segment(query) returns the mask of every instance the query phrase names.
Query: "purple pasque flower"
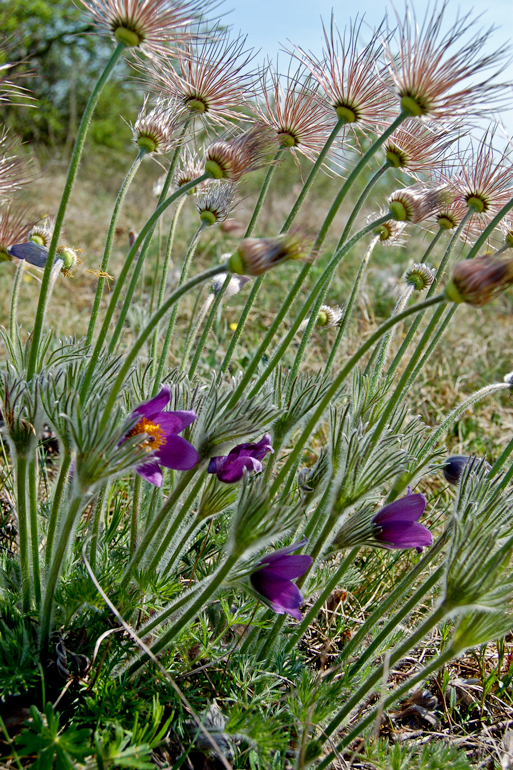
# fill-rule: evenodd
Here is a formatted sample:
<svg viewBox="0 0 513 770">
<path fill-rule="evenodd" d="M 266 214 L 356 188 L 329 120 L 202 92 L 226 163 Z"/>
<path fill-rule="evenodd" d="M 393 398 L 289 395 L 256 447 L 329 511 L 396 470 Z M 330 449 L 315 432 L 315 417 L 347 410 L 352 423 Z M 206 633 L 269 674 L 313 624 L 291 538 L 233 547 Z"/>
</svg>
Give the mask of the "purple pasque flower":
<svg viewBox="0 0 513 770">
<path fill-rule="evenodd" d="M 147 463 L 136 468 L 137 473 L 148 482 L 158 487 L 162 487 L 163 477 L 160 466 L 176 470 L 189 470 L 197 464 L 199 457 L 195 448 L 186 440 L 177 434 L 182 431 L 195 420 L 197 416 L 194 411 L 163 411 L 170 401 L 170 389 L 169 385 L 164 385 L 159 393 L 152 399 L 138 406 L 133 412 L 133 416 L 140 416 L 139 420 L 126 436 L 130 437 L 139 434 L 147 434 L 140 445 L 152 454 L 152 459 Z"/>
<path fill-rule="evenodd" d="M 258 443 L 245 443 L 237 446 L 232 449 L 227 456 L 222 456 L 212 457 L 209 463 L 208 469 L 208 473 L 216 474 L 219 480 L 226 483 L 234 483 L 242 479 L 244 474 L 244 470 L 259 472 L 263 471 L 261 461 L 267 453 L 274 451 L 271 442 L 271 435 L 266 433 Z"/>
<path fill-rule="evenodd" d="M 302 617 L 300 608 L 304 601 L 302 593 L 292 580 L 301 576 L 309 569 L 313 562 L 312 556 L 306 555 L 292 555 L 293 551 L 304 546 L 308 542 L 305 536 L 300 542 L 266 555 L 259 563 L 260 568 L 250 576 L 250 581 L 254 589 L 269 602 L 272 609 L 278 614 L 283 614 L 287 613 L 299 621 Z"/>
<path fill-rule="evenodd" d="M 384 547 L 391 549 L 399 549 L 416 548 L 419 553 L 424 547 L 431 546 L 433 542 L 432 534 L 426 527 L 418 523 L 418 520 L 424 512 L 427 502 L 425 495 L 418 493 L 414 495 L 409 487 L 406 496 L 383 507 L 372 520 L 376 528 L 375 537 Z"/>
</svg>

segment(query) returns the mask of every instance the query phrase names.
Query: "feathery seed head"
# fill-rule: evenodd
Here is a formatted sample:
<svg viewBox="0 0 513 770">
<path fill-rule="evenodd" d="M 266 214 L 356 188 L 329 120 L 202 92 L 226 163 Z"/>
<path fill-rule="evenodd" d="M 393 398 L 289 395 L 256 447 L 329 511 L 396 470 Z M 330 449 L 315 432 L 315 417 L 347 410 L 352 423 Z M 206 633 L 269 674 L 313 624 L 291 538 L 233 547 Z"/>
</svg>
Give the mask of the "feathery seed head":
<svg viewBox="0 0 513 770">
<path fill-rule="evenodd" d="M 404 222 L 410 222 L 416 224 L 424 221 L 434 214 L 434 212 L 448 201 L 449 191 L 447 187 L 442 186 L 437 188 L 416 187 L 404 188 L 393 193 L 388 199 L 390 214 L 393 219 Z"/>
<path fill-rule="evenodd" d="M 49 249 L 53 233 L 55 222 L 55 217 L 44 217 L 43 221 L 33 226 L 28 234 L 28 239 L 41 246 Z"/>
<path fill-rule="evenodd" d="M 404 282 L 414 287 L 415 291 L 421 291 L 427 289 L 432 285 L 435 275 L 435 271 L 423 263 L 414 263 L 406 272 L 404 278 Z"/>
<path fill-rule="evenodd" d="M 57 248 L 56 258 L 63 262 L 61 269 L 61 271 L 65 277 L 72 277 L 72 269 L 81 262 L 76 250 L 68 246 L 61 246 Z"/>
<path fill-rule="evenodd" d="M 456 20 L 447 33 L 442 33 L 444 16 L 449 2 L 445 0 L 440 8 L 427 9 L 422 25 L 418 25 L 413 9 L 407 4 L 403 19 L 396 11 L 397 25 L 383 44 L 395 92 L 399 98 L 402 110 L 411 117 L 441 120 L 485 114 L 489 109 L 490 101 L 497 101 L 503 91 L 502 87 L 490 82 L 491 78 L 487 76 L 480 83 L 470 83 L 469 79 L 496 66 L 499 71 L 505 56 L 505 48 L 498 49 L 487 55 L 483 55 L 483 50 L 489 46 L 489 40 L 492 30 L 475 34 L 468 40 L 468 34 L 478 19 L 471 19 L 470 13 Z"/>
<path fill-rule="evenodd" d="M 30 161 L 26 158 L 18 155 L 21 143 L 17 137 L 10 135 L 8 129 L 4 128 L 0 130 L 0 199 L 5 196 L 10 195 L 17 190 L 33 181 L 34 176 Z"/>
<path fill-rule="evenodd" d="M 21 86 L 15 81 L 24 77 L 28 73 L 20 72 L 10 72 L 15 65 L 7 61 L 12 51 L 3 46 L 0 50 L 0 61 L 4 61 L 0 66 L 0 103 L 22 106 L 27 106 L 27 102 L 34 101 L 33 97 L 30 96 L 28 90 Z"/>
<path fill-rule="evenodd" d="M 319 310 L 318 316 L 316 322 L 316 326 L 321 327 L 326 327 L 330 328 L 338 326 L 343 318 L 344 312 L 339 306 L 330 307 L 326 305 L 322 305 Z"/>
<path fill-rule="evenodd" d="M 174 51 L 178 51 L 180 46 L 188 42 L 193 35 L 191 24 L 197 20 L 205 10 L 205 0 L 79 0 L 85 11 L 91 18 L 101 34 L 105 35 L 129 48 L 140 48 L 147 53 L 169 55 Z"/>
<path fill-rule="evenodd" d="M 499 229 L 500 229 L 504 236 L 504 245 L 506 245 L 510 248 L 513 248 L 513 221 L 510 217 L 506 216 L 499 225 Z"/>
<path fill-rule="evenodd" d="M 173 56 L 152 57 L 147 60 L 138 60 L 136 66 L 150 80 L 150 88 L 159 95 L 177 102 L 186 116 L 221 125 L 229 125 L 235 120 L 241 120 L 240 107 L 246 104 L 249 95 L 253 93 L 254 74 L 244 72 L 253 57 L 251 50 L 246 50 L 246 37 L 239 37 L 230 41 L 228 34 L 218 26 L 211 31 L 208 39 L 198 42 L 190 42 L 185 45 Z"/>
<path fill-rule="evenodd" d="M 323 90 L 337 117 L 354 130 L 378 132 L 387 126 L 394 113 L 394 101 L 386 82 L 389 78 L 388 70 L 379 64 L 384 49 L 376 33 L 365 47 L 359 49 L 359 40 L 363 19 L 351 22 L 350 27 L 341 34 L 332 13 L 329 30 L 323 24 L 324 38 L 323 56 L 320 58 L 297 47 L 294 55 L 303 62 Z"/>
<path fill-rule="evenodd" d="M 463 302 L 476 306 L 482 306 L 490 302 L 495 296 L 503 291 L 513 283 L 513 258 L 500 258 L 486 255 L 458 263 L 453 267 L 452 276 L 445 288 L 445 293 L 448 299 L 458 304 Z"/>
<path fill-rule="evenodd" d="M 217 181 L 211 180 L 206 183 L 198 194 L 196 205 L 197 210 L 201 220 L 209 226 L 220 223 L 226 220 L 232 210 L 237 191 L 235 185 L 229 182 Z"/>
<path fill-rule="evenodd" d="M 285 149 L 291 149 L 294 154 L 301 153 L 313 162 L 324 146 L 334 123 L 333 113 L 319 96 L 319 85 L 311 75 L 304 77 L 306 67 L 301 63 L 294 72 L 280 75 L 270 63 L 260 76 L 264 101 L 255 105 L 253 109 L 259 119 L 275 131 L 280 146 Z"/>
<path fill-rule="evenodd" d="M 270 269 L 285 261 L 296 260 L 308 260 L 309 244 L 305 237 L 297 233 L 289 233 L 272 238 L 247 238 L 241 241 L 237 250 L 228 261 L 229 271 L 240 275 L 255 276 L 261 275 Z"/>
<path fill-rule="evenodd" d="M 406 227 L 406 222 L 400 222 L 394 219 L 390 219 L 376 227 L 373 232 L 375 236 L 379 236 L 380 242 L 385 245 L 398 244 L 403 242 L 400 239 Z M 371 214 L 368 219 L 370 222 L 376 216 Z M 385 213 L 381 208 L 380 210 L 380 216 Z"/>
<path fill-rule="evenodd" d="M 176 140 L 174 133 L 176 126 L 176 109 L 172 103 L 159 100 L 153 108 L 146 114 L 146 110 L 148 97 L 146 97 L 143 106 L 133 127 L 132 132 L 133 136 L 132 140 L 140 149 L 144 150 L 149 154 L 168 154 L 176 145 Z"/>
<path fill-rule="evenodd" d="M 387 161 L 393 166 L 413 175 L 438 167 L 450 146 L 456 139 L 446 130 L 440 130 L 428 125 L 420 123 L 416 120 L 409 120 L 402 123 L 387 141 L 384 146 Z"/>
<path fill-rule="evenodd" d="M 196 153 L 189 150 L 186 146 L 182 151 L 180 162 L 173 176 L 173 186 L 177 189 L 197 178 L 204 173 L 204 162 L 200 160 Z M 195 188 L 188 193 L 192 194 L 199 188 Z M 205 183 L 200 184 L 201 189 Z"/>
<path fill-rule="evenodd" d="M 208 147 L 205 154 L 206 158 L 205 170 L 213 179 L 226 179 L 236 183 L 246 174 L 271 163 L 272 156 L 277 152 L 279 146 L 278 141 L 273 130 L 261 123 L 255 123 L 252 127 L 243 133 L 231 139 L 217 141 Z"/>
</svg>

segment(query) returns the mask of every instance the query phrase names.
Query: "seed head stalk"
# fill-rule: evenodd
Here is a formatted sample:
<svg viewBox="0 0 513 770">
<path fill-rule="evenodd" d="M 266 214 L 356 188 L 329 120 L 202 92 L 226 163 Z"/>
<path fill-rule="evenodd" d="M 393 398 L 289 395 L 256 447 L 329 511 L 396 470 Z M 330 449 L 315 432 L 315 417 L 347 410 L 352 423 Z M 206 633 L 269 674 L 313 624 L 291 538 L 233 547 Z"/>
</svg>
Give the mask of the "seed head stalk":
<svg viewBox="0 0 513 770">
<path fill-rule="evenodd" d="M 61 464 L 57 481 L 55 485 L 51 509 L 48 522 L 47 535 L 45 547 L 45 561 L 47 567 L 50 563 L 53 547 L 53 543 L 59 516 L 60 507 L 72 458 L 70 452 L 65 450 L 62 457 Z"/>
<path fill-rule="evenodd" d="M 215 298 L 201 336 L 197 346 L 195 354 L 188 374 L 188 377 L 191 381 L 196 371 L 200 358 L 205 346 L 208 335 L 210 332 L 217 313 L 223 298 L 224 293 L 231 279 L 231 275 L 229 273 L 225 279 L 223 285 Z"/>
<path fill-rule="evenodd" d="M 217 298 L 210 292 L 197 315 L 193 320 L 192 326 L 189 330 L 184 351 L 182 357 L 182 361 L 180 365 L 180 370 L 181 372 L 185 371 L 189 358 L 191 350 L 201 327 L 209 310 L 212 306 Z M 230 276 L 228 276 L 221 288 L 220 293 L 222 293 L 222 289 L 230 283 Z M 213 320 L 213 318 L 208 328 L 210 330 Z M 192 377 L 189 373 L 189 379 Z M 217 303 L 216 311 L 219 304 Z M 210 315 L 208 320 L 210 321 Z"/>
<path fill-rule="evenodd" d="M 150 245 L 159 216 L 153 223 L 147 234 L 140 251 L 128 289 L 120 311 L 118 320 L 111 340 L 109 344 L 109 352 L 113 352 L 116 348 L 117 343 L 122 332 L 124 323 L 134 295 L 141 272 L 145 263 L 146 255 Z M 175 150 L 157 205 L 156 212 L 174 196 L 166 199 L 180 155 L 181 147 L 186 132 L 188 128 L 188 123 L 186 123 L 181 133 L 179 143 Z M 174 194 L 190 189 L 188 185 L 183 185 Z M 198 185 L 203 180 L 204 176 L 195 181 Z"/>
<path fill-rule="evenodd" d="M 187 198 L 183 197 L 179 201 L 175 209 L 169 231 L 163 265 L 156 310 L 160 308 L 164 300 L 164 296 L 166 289 L 167 279 L 176 229 L 180 213 Z M 151 356 L 152 358 L 152 374 L 155 379 L 157 372 L 157 355 L 159 331 L 159 327 L 157 326 L 153 335 Z M 160 378 L 156 378 L 154 384 L 154 390 L 151 395 L 155 396 L 160 386 Z"/>
<path fill-rule="evenodd" d="M 30 524 L 30 533 L 32 560 L 32 571 L 34 598 L 36 606 L 39 607 L 41 600 L 41 589 L 39 545 L 38 506 L 37 484 L 38 470 L 37 457 L 30 459 L 28 466 L 29 498 Z"/>
<path fill-rule="evenodd" d="M 447 301 L 445 294 L 440 294 L 425 300 L 406 309 L 401 313 L 389 319 L 377 329 L 346 363 L 333 382 L 318 405 L 297 441 L 271 487 L 269 491 L 270 497 L 276 493 L 289 470 L 299 456 L 305 444 L 325 410 L 347 376 L 370 348 L 394 325 L 410 315 L 420 312 L 429 307 Z"/>
<path fill-rule="evenodd" d="M 86 344 L 91 344 L 93 338 L 102 299 L 104 286 L 106 278 L 103 274 L 108 272 L 109 265 L 113 242 L 117 224 L 123 204 L 131 184 L 143 159 L 146 154 L 146 150 L 141 148 L 131 166 L 122 184 L 117 196 L 108 231 L 95 296 L 91 313 L 91 317 L 86 338 Z"/>
<path fill-rule="evenodd" d="M 209 178 L 206 173 L 200 177 L 184 185 L 161 204 L 157 208 L 140 232 L 126 259 L 111 296 L 110 302 L 93 351 L 80 393 L 82 400 L 87 393 L 113 316 L 121 290 L 132 263 L 143 241 L 164 211 L 176 200 L 200 183 Z"/>
<path fill-rule="evenodd" d="M 16 453 L 16 472 L 17 512 L 20 562 L 21 580 L 22 608 L 24 612 L 28 612 L 30 607 L 31 578 L 30 565 L 30 545 L 29 522 L 29 511 L 27 505 L 28 481 L 28 458 L 22 454 Z"/>
<path fill-rule="evenodd" d="M 14 346 L 17 326 L 17 311 L 22 278 L 26 262 L 25 260 L 20 260 L 16 270 L 12 289 L 10 311 L 9 332 L 10 338 Z"/>
<path fill-rule="evenodd" d="M 55 255 L 72 189 L 78 170 L 91 118 L 102 91 L 115 65 L 125 49 L 125 45 L 119 42 L 97 83 L 90 97 L 81 120 L 69 168 L 66 182 L 56 218 L 51 242 L 42 281 L 31 341 L 30 354 L 27 370 L 27 381 L 31 380 L 36 370 L 40 342 L 42 336 L 47 304 L 51 286 L 51 278 Z"/>
</svg>

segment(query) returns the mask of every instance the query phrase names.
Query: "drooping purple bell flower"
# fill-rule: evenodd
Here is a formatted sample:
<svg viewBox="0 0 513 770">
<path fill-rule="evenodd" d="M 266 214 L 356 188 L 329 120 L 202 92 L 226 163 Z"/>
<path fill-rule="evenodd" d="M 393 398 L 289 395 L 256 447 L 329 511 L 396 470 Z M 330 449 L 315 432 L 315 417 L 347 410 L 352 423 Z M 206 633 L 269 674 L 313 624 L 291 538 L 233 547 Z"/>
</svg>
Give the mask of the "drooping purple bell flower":
<svg viewBox="0 0 513 770">
<path fill-rule="evenodd" d="M 218 456 L 211 458 L 208 468 L 208 473 L 216 474 L 219 480 L 226 483 L 234 483 L 240 481 L 243 477 L 245 468 L 249 471 L 262 472 L 262 465 L 261 461 L 267 453 L 274 451 L 271 442 L 271 435 L 266 433 L 258 443 L 245 443 L 237 446 L 232 449 L 227 456 Z"/>
<path fill-rule="evenodd" d="M 189 470 L 197 464 L 199 457 L 195 448 L 186 440 L 177 434 L 182 431 L 195 420 L 197 416 L 194 411 L 163 411 L 170 401 L 170 389 L 169 385 L 164 385 L 159 393 L 152 399 L 138 406 L 133 412 L 133 416 L 140 416 L 139 420 L 126 436 L 130 437 L 139 434 L 147 434 L 141 444 L 148 452 L 152 452 L 152 460 L 136 468 L 137 473 L 148 482 L 158 487 L 162 486 L 163 476 L 160 466 L 176 470 Z"/>
<path fill-rule="evenodd" d="M 249 577 L 253 588 L 267 600 L 275 613 L 280 614 L 287 613 L 299 621 L 302 617 L 300 608 L 304 601 L 304 597 L 299 589 L 292 581 L 305 573 L 313 563 L 312 557 L 305 555 L 292 555 L 295 550 L 304 546 L 308 542 L 305 536 L 301 541 L 267 555 L 260 561 L 261 568 Z"/>
<path fill-rule="evenodd" d="M 462 455 L 455 455 L 447 458 L 442 469 L 445 478 L 447 482 L 454 485 L 458 484 L 461 476 L 466 465 L 467 465 L 471 457 Z"/>
<path fill-rule="evenodd" d="M 419 493 L 413 494 L 408 488 L 408 495 L 383 507 L 372 520 L 376 530 L 373 536 L 385 547 L 391 549 L 401 549 L 416 548 L 419 553 L 423 548 L 432 545 L 433 539 L 431 532 L 424 526 L 418 523 L 418 519 L 422 516 L 427 504 L 425 496 Z"/>
</svg>

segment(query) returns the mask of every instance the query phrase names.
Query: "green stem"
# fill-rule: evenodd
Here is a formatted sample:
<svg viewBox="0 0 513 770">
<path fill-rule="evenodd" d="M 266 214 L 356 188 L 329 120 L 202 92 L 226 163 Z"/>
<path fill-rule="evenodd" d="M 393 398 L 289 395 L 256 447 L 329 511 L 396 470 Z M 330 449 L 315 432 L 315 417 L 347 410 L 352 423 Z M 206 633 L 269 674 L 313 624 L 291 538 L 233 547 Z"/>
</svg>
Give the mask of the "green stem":
<svg viewBox="0 0 513 770">
<path fill-rule="evenodd" d="M 273 177 L 279 161 L 284 151 L 282 148 L 276 154 L 271 165 L 269 166 L 262 186 L 260 190 L 259 196 L 249 223 L 245 233 L 244 238 L 247 238 L 251 236 L 253 232 L 260 213 L 265 200 Z"/>
<path fill-rule="evenodd" d="M 455 305 L 447 310 L 445 317 L 439 326 L 434 337 L 431 341 L 427 350 L 415 368 L 406 384 L 405 389 L 408 390 L 419 374 L 423 369 L 440 341 L 446 330 L 453 316 L 457 312 L 459 305 Z"/>
<path fill-rule="evenodd" d="M 338 248 L 347 240 L 355 220 L 368 196 L 374 187 L 383 175 L 391 166 L 390 162 L 386 161 L 371 178 L 360 195 L 347 221 L 343 232 L 337 247 Z"/>
<path fill-rule="evenodd" d="M 161 353 L 154 387 L 158 388 L 161 381 L 164 369 L 172 339 L 178 312 L 179 306 L 177 303 L 170 317 L 163 347 Z M 191 263 L 197 248 L 201 236 L 207 225 L 203 220 L 191 241 L 182 267 L 181 275 L 179 280 L 178 287 L 182 286 L 187 278 Z"/>
<path fill-rule="evenodd" d="M 133 555 L 125 570 L 121 583 L 122 588 L 126 586 L 134 569 L 139 565 L 161 525 L 174 508 L 184 490 L 185 490 L 197 471 L 198 465 L 196 467 L 184 473 L 174 489 L 156 516 L 146 528 L 144 535 L 136 551 Z"/>
<path fill-rule="evenodd" d="M 19 538 L 19 551 L 20 559 L 22 606 L 24 612 L 28 612 L 30 605 L 30 589 L 31 583 L 30 574 L 30 549 L 29 526 L 29 518 L 27 506 L 27 499 L 28 485 L 27 480 L 28 463 L 27 458 L 19 453 L 16 457 L 16 484 L 17 492 L 16 496 L 17 512 L 17 518 Z"/>
<path fill-rule="evenodd" d="M 358 547 L 353 549 L 343 561 L 328 582 L 315 602 L 305 615 L 302 620 L 293 630 L 287 642 L 285 649 L 286 653 L 291 651 L 296 645 L 309 626 L 316 618 L 320 610 L 332 592 L 338 585 L 342 576 L 353 563 L 359 551 Z"/>
<path fill-rule="evenodd" d="M 40 606 L 41 596 L 41 587 L 39 553 L 39 537 L 38 514 L 37 479 L 37 461 L 35 458 L 29 462 L 28 469 L 30 513 L 30 523 L 31 535 L 30 535 L 32 555 L 32 573 L 34 588 L 34 596 L 37 608 Z"/>
<path fill-rule="evenodd" d="M 160 308 L 164 300 L 171 257 L 178 220 L 186 198 L 182 197 L 178 203 L 175 210 L 169 231 L 167 243 L 157 304 L 157 310 Z M 156 375 L 157 353 L 159 331 L 158 325 L 153 336 L 151 356 L 152 360 L 152 372 L 154 379 Z M 160 379 L 156 378 L 154 384 L 154 391 L 152 395 L 155 395 L 159 387 Z M 167 349 L 165 355 L 167 357 Z"/>
<path fill-rule="evenodd" d="M 365 369 L 365 374 L 372 372 L 372 380 L 375 385 L 380 378 L 387 361 L 389 352 L 397 329 L 394 327 L 388 334 L 384 336 L 379 345 L 376 346 Z M 392 312 L 393 317 L 403 310 L 413 293 L 414 289 L 414 285 L 408 285 L 397 302 Z"/>
<path fill-rule="evenodd" d="M 115 349 L 119 338 L 122 332 L 123 326 L 135 292 L 140 275 L 146 260 L 146 255 L 150 246 L 157 220 L 160 216 L 153 223 L 152 227 L 148 231 L 144 242 L 141 248 L 127 292 L 120 311 L 118 320 L 111 340 L 109 346 L 109 353 Z M 186 123 L 183 128 L 179 143 L 175 150 L 157 205 L 155 214 L 165 202 L 181 152 L 181 144 L 188 128 L 189 122 Z M 190 189 L 187 184 L 179 188 L 178 192 Z M 141 283 L 141 301 L 144 288 L 144 279 Z M 205 174 L 196 181 L 197 184 L 204 180 Z M 174 196 L 170 196 L 169 200 Z"/>
<path fill-rule="evenodd" d="M 375 670 L 348 699 L 340 710 L 325 729 L 324 735 L 327 739 L 336 731 L 347 716 L 366 698 L 368 694 L 383 677 L 385 665 L 381 664 Z M 392 651 L 387 664 L 391 667 L 399 661 L 427 635 L 437 624 L 443 620 L 447 613 L 447 609 L 442 604 L 404 641 Z"/>
<path fill-rule="evenodd" d="M 255 301 L 264 278 L 262 274 L 253 284 L 252 289 L 245 305 L 237 326 L 237 328 L 234 332 L 227 351 L 220 368 L 217 380 L 218 384 L 220 382 L 230 363 L 236 346 L 245 326 L 248 316 Z"/>
<path fill-rule="evenodd" d="M 318 280 L 293 322 L 289 331 L 273 355 L 259 379 L 252 389 L 250 397 L 254 396 L 269 377 L 280 362 L 296 333 L 301 323 L 308 313 L 318 295 L 322 290 L 343 258 L 359 240 L 370 232 L 380 223 L 388 219 L 390 215 L 386 215 L 361 229 L 333 255 L 332 259 Z M 281 325 L 289 306 L 287 301 L 292 301 L 291 293 L 297 294 L 303 282 L 304 268 L 297 280 L 295 286 L 276 317 L 261 345 L 243 376 L 239 385 L 232 398 L 231 406 L 233 406 L 244 390 L 255 370 L 277 328 Z M 307 269 L 311 266 L 306 264 Z"/>
<path fill-rule="evenodd" d="M 132 506 L 131 526 L 130 531 L 130 551 L 132 555 L 136 552 L 137 547 L 138 527 L 138 522 L 140 509 L 141 497 L 142 478 L 136 472 L 134 480 L 134 484 Z"/>
<path fill-rule="evenodd" d="M 497 460 L 496 460 L 488 474 L 488 478 L 493 478 L 497 474 L 504 464 L 509 457 L 513 449 L 513 437 L 507 445 Z"/>
<path fill-rule="evenodd" d="M 26 263 L 26 260 L 20 260 L 16 270 L 12 288 L 10 312 L 9 333 L 13 346 L 15 343 L 16 330 L 17 322 L 17 310 L 22 277 Z"/>
<path fill-rule="evenodd" d="M 82 400 L 86 396 L 102 350 L 119 297 L 121 290 L 132 263 L 137 254 L 140 247 L 146 236 L 162 214 L 173 202 L 184 195 L 202 181 L 209 178 L 208 174 L 204 174 L 200 177 L 184 185 L 159 205 L 142 229 L 135 241 L 126 259 L 115 286 L 113 290 L 107 311 L 96 342 L 83 382 L 80 393 Z"/>
<path fill-rule="evenodd" d="M 100 269 L 101 273 L 107 273 L 108 271 L 114 237 L 121 209 L 131 184 L 146 152 L 144 149 L 140 149 L 125 178 L 118 193 L 109 226 L 104 252 Z M 105 281 L 105 276 L 99 275 L 88 331 L 86 338 L 86 344 L 91 344 L 99 313 Z"/>
<path fill-rule="evenodd" d="M 188 375 L 189 380 L 193 379 L 201 355 L 205 347 L 208 335 L 211 330 L 226 289 L 232 276 L 228 273 L 221 289 L 217 293 L 199 341 L 196 350 Z"/>
<path fill-rule="evenodd" d="M 405 696 L 419 683 L 426 680 L 436 671 L 442 667 L 459 653 L 450 646 L 450 647 L 433 660 L 424 668 L 419 673 L 408 679 L 396 689 L 381 703 L 367 714 L 340 742 L 334 751 L 330 752 L 317 767 L 317 770 L 324 770 L 332 765 L 333 761 L 338 757 L 340 752 L 362 734 L 363 730 L 375 720 L 382 709 L 386 709 Z"/>
<path fill-rule="evenodd" d="M 214 301 L 214 295 L 210 292 L 199 311 L 194 321 L 194 323 L 188 335 L 180 367 L 181 372 L 185 371 L 193 344 L 194 344 L 200 328 L 204 321 L 209 308 L 211 308 Z M 227 283 L 231 279 L 229 274 L 227 277 Z M 191 375 L 189 373 L 189 379 L 191 379 Z"/>
<path fill-rule="evenodd" d="M 373 238 L 365 254 L 358 271 L 349 300 L 345 309 L 343 319 L 340 325 L 327 362 L 324 374 L 328 374 L 333 364 L 340 345 L 347 329 L 352 312 L 360 287 L 365 272 L 369 261 L 375 247 L 379 241 L 379 236 Z"/>
<path fill-rule="evenodd" d="M 91 530 L 91 534 L 89 555 L 89 559 L 91 567 L 94 571 L 96 567 L 99 533 L 103 507 L 108 494 L 109 484 L 105 483 L 101 488 L 95 506 Z"/>
<path fill-rule="evenodd" d="M 72 459 L 69 451 L 65 450 L 62 459 L 58 477 L 56 482 L 48 524 L 45 552 L 45 563 L 47 567 L 51 560 L 53 547 L 53 543 L 59 516 L 59 512 L 63 494 L 68 474 Z"/>
<path fill-rule="evenodd" d="M 66 182 L 56 218 L 51 242 L 42 282 L 31 341 L 30 354 L 27 370 L 27 381 L 31 380 L 35 372 L 38 358 L 40 340 L 42 335 L 47 303 L 50 289 L 51 277 L 56 251 L 72 189 L 78 170 L 85 143 L 87 133 L 92 116 L 104 86 L 108 79 L 116 63 L 125 49 L 125 44 L 119 42 L 97 83 L 88 101 L 79 127 Z"/>
<path fill-rule="evenodd" d="M 306 442 L 316 426 L 318 421 L 348 375 L 369 349 L 395 324 L 400 322 L 409 315 L 417 313 L 433 305 L 447 301 L 444 293 L 425 300 L 406 309 L 395 317 L 389 319 L 376 330 L 348 361 L 339 373 L 319 403 L 309 420 L 276 478 L 269 491 L 269 498 L 274 495 L 291 467 L 299 456 Z"/>
<path fill-rule="evenodd" d="M 55 591 L 65 553 L 70 543 L 70 536 L 82 506 L 82 496 L 75 496 L 71 502 L 58 537 L 48 573 L 41 615 L 41 649 L 45 652 L 50 637 L 52 624 L 53 606 L 55 595 Z"/>
<path fill-rule="evenodd" d="M 510 210 L 513 209 L 513 197 L 508 203 L 503 206 L 498 213 L 489 223 L 483 231 L 466 257 L 466 259 L 472 259 L 478 253 L 482 246 L 493 232 L 497 226 Z M 471 213 L 475 213 L 473 210 Z"/>
<path fill-rule="evenodd" d="M 170 526 L 149 566 L 145 566 L 145 572 L 152 575 L 157 569 L 161 560 L 182 524 L 191 507 L 194 503 L 204 482 L 203 473 L 197 480 L 191 491 L 186 499 L 179 512 L 175 517 Z M 170 559 L 163 573 L 165 576 L 178 555 L 177 551 Z"/>
<path fill-rule="evenodd" d="M 205 589 L 169 630 L 160 637 L 151 647 L 151 650 L 155 655 L 168 645 L 172 640 L 202 609 L 206 607 L 207 603 L 216 592 L 233 567 L 238 561 L 240 557 L 236 554 L 230 554 L 224 563 L 212 577 L 210 582 Z M 133 663 L 128 670 L 128 676 L 133 675 L 148 659 L 147 655 L 143 655 Z"/>
<path fill-rule="evenodd" d="M 453 250 L 465 225 L 473 214 L 473 211 L 469 209 L 459 225 L 456 229 L 451 238 L 439 266 L 434 280 L 426 296 L 429 298 L 434 295 L 443 276 L 447 265 Z M 400 348 L 387 372 L 388 378 L 394 373 L 416 332 L 422 320 L 422 315 L 419 315 L 413 322 Z M 440 229 L 435 235 L 422 260 L 424 260 L 439 238 L 441 233 Z"/>
</svg>

